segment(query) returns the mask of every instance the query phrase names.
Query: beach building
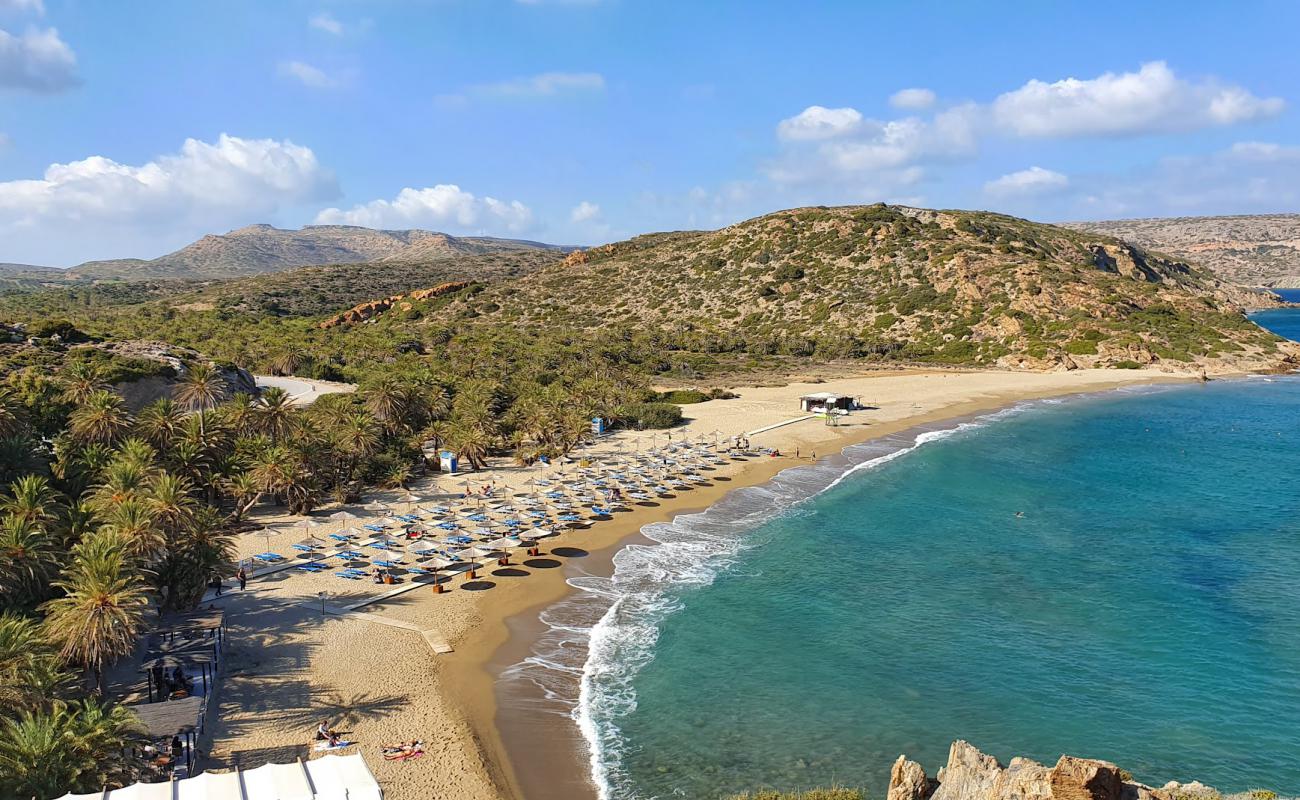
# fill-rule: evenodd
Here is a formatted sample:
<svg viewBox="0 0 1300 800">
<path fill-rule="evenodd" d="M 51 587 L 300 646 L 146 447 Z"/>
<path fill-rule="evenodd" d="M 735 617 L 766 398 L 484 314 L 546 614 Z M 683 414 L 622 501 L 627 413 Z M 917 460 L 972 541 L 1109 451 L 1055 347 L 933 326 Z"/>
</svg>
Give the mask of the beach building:
<svg viewBox="0 0 1300 800">
<path fill-rule="evenodd" d="M 821 392 L 801 396 L 800 401 L 801 410 L 808 413 L 825 413 L 835 410 L 850 411 L 860 406 L 854 396 L 838 394 L 830 392 Z"/>
</svg>

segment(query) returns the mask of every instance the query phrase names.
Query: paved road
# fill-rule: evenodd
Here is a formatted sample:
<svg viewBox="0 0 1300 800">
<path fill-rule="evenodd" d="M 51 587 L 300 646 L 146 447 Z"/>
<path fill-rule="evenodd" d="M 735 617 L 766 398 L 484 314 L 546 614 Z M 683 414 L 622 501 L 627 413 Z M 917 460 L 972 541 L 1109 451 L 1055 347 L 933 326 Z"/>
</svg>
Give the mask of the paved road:
<svg viewBox="0 0 1300 800">
<path fill-rule="evenodd" d="M 355 391 L 356 385 L 329 382 L 315 381 L 296 377 L 268 376 L 258 375 L 254 376 L 257 386 L 264 388 L 271 387 L 281 388 L 288 393 L 295 405 L 309 405 L 317 398 L 325 394 Z"/>
</svg>

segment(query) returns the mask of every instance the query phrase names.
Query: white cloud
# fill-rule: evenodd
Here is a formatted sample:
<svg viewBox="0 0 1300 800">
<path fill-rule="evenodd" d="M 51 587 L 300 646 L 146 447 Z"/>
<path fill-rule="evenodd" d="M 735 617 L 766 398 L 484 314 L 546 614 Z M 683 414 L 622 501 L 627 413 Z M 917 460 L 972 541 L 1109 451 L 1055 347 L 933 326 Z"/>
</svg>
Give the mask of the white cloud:
<svg viewBox="0 0 1300 800">
<path fill-rule="evenodd" d="M 32 263 L 58 263 L 123 254 L 155 255 L 160 242 L 183 242 L 226 224 L 246 224 L 290 206 L 324 201 L 339 195 L 335 177 L 319 164 L 312 150 L 285 140 L 247 139 L 221 134 L 215 144 L 188 138 L 177 153 L 163 155 L 136 167 L 101 156 L 49 166 L 41 178 L 0 182 L 0 240 L 5 242 L 4 259 L 20 256 Z"/>
<path fill-rule="evenodd" d="M 797 115 L 783 120 L 777 126 L 777 137 L 785 141 L 811 141 L 835 138 L 849 134 L 857 130 L 862 123 L 863 118 L 860 112 L 852 108 L 828 108 L 817 105 L 807 107 Z"/>
<path fill-rule="evenodd" d="M 606 84 L 604 77 L 598 73 L 590 72 L 547 72 L 529 76 L 525 76 L 497 82 L 481 84 L 469 87 L 465 90 L 467 94 L 489 98 L 516 99 L 548 98 L 563 95 L 603 92 Z"/>
<path fill-rule="evenodd" d="M 308 24 L 311 28 L 325 32 L 335 36 L 341 36 L 345 30 L 343 24 L 328 12 L 321 12 L 314 15 L 309 19 Z"/>
<path fill-rule="evenodd" d="M 764 168 L 768 177 L 782 184 L 848 183 L 892 194 L 901 188 L 915 185 L 922 177 L 921 164 L 972 156 L 977 148 L 976 126 L 977 116 L 972 107 L 963 106 L 947 110 L 927 119 L 912 117 L 886 121 L 867 119 L 853 108 L 827 109 L 815 106 L 778 124 L 777 135 L 786 145 L 782 153 Z"/>
<path fill-rule="evenodd" d="M 1039 195 L 1063 190 L 1069 186 L 1069 178 L 1064 174 L 1036 166 L 1030 168 L 1007 174 L 986 183 L 983 188 L 989 194 L 1001 197 Z"/>
<path fill-rule="evenodd" d="M 440 184 L 422 189 L 403 188 L 393 200 L 378 199 L 351 209 L 327 208 L 316 216 L 316 224 L 346 224 L 377 228 L 405 228 L 409 227 L 456 228 L 461 230 L 480 231 L 502 230 L 515 233 L 527 230 L 533 225 L 533 212 L 520 201 L 503 201 L 490 197 L 478 197 L 453 184 Z"/>
<path fill-rule="evenodd" d="M 316 67 L 301 61 L 287 61 L 278 65 L 278 72 L 281 76 L 298 82 L 307 87 L 317 89 L 331 89 L 342 88 L 351 82 L 350 76 L 342 75 L 331 75 Z"/>
<path fill-rule="evenodd" d="M 911 110 L 923 110 L 932 107 L 936 101 L 936 94 L 931 90 L 923 88 L 907 88 L 894 93 L 889 99 L 890 105 L 896 108 Z"/>
<path fill-rule="evenodd" d="M 600 206 L 584 200 L 572 209 L 570 215 L 571 222 L 576 223 L 588 222 L 596 219 L 600 216 L 601 212 Z"/>
<path fill-rule="evenodd" d="M 44 15 L 45 9 L 42 0 L 0 0 L 0 12 L 32 13 L 38 16 Z"/>
<path fill-rule="evenodd" d="M 61 40 L 56 28 L 43 29 L 29 28 L 23 35 L 17 36 L 0 29 L 0 88 L 10 88 L 49 93 L 61 91 L 77 85 L 79 81 L 76 71 L 76 58 L 70 47 Z"/>
<path fill-rule="evenodd" d="M 1277 114 L 1286 106 L 1281 98 L 1259 98 L 1243 88 L 1209 80 L 1194 82 L 1179 77 L 1162 61 L 1144 63 L 1137 72 L 1109 73 L 1087 80 L 1069 78 L 1049 83 L 1033 79 L 1020 88 L 998 96 L 990 108 L 997 125 L 1016 135 L 1028 137 L 1056 137 L 1135 134 L 1179 131 L 1255 120 Z"/>
</svg>

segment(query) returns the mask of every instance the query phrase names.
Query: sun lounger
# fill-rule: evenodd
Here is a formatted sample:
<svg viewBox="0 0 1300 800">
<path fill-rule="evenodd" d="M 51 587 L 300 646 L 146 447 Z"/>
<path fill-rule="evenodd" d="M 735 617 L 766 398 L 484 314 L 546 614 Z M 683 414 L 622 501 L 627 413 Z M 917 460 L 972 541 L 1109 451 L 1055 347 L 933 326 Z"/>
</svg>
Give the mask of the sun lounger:
<svg viewBox="0 0 1300 800">
<path fill-rule="evenodd" d="M 253 558 L 259 561 L 271 563 L 284 560 L 284 557 L 276 553 L 267 552 L 253 556 Z"/>
<path fill-rule="evenodd" d="M 313 573 L 327 570 L 330 567 L 316 562 L 310 562 L 294 565 L 297 569 Z"/>
</svg>

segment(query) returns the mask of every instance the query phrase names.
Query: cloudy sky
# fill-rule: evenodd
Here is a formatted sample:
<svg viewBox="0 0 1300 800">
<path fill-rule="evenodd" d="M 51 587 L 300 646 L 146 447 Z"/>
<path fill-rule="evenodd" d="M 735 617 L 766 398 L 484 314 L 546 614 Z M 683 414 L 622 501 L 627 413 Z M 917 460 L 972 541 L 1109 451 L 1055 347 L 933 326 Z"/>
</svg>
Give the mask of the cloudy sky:
<svg viewBox="0 0 1300 800">
<path fill-rule="evenodd" d="M 1300 211 L 1300 2 L 948 2 L 656 0 L 309 0 L 190 2 L 0 0 L 0 261 L 63 266 L 94 258 L 155 257 L 205 234 L 263 221 L 289 227 L 318 223 L 433 229 L 587 245 L 653 230 L 713 227 L 790 206 L 888 201 L 939 207 L 989 208 L 1043 220 Z"/>
</svg>

